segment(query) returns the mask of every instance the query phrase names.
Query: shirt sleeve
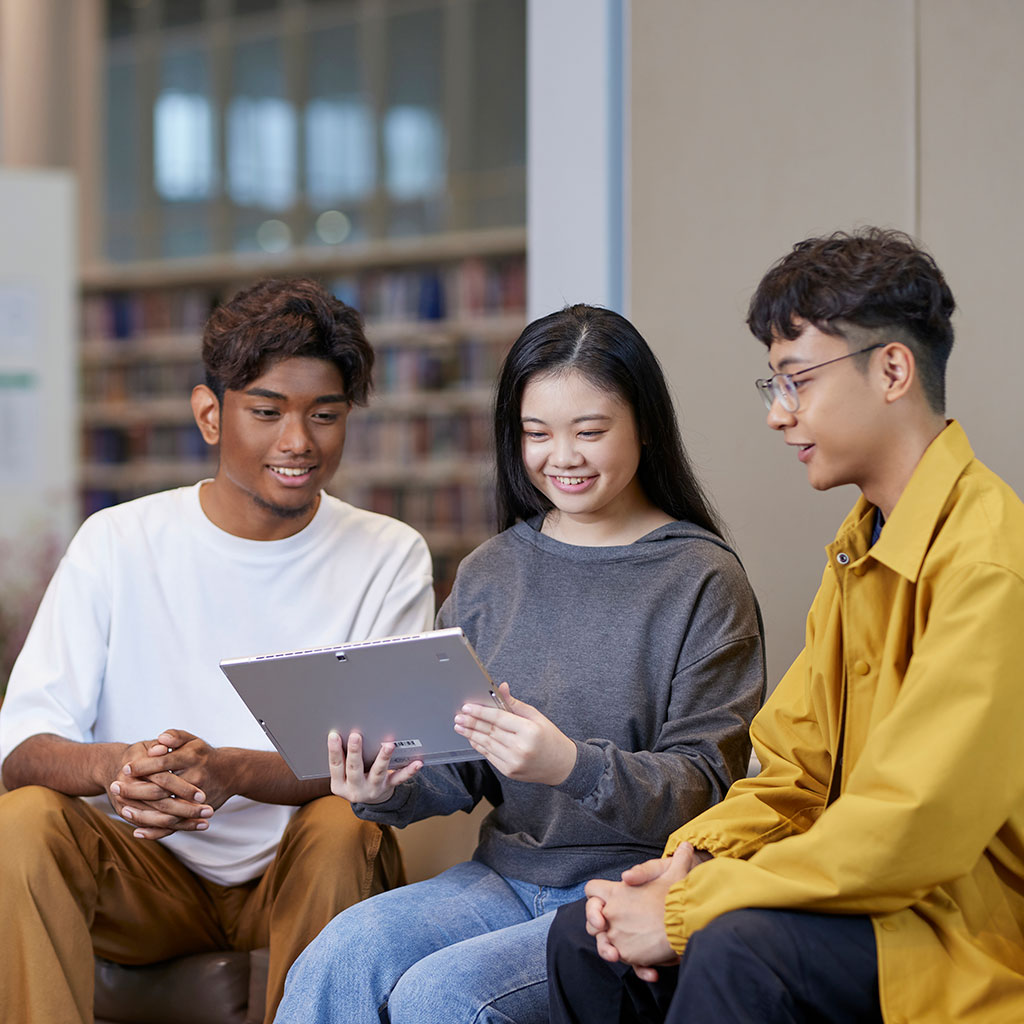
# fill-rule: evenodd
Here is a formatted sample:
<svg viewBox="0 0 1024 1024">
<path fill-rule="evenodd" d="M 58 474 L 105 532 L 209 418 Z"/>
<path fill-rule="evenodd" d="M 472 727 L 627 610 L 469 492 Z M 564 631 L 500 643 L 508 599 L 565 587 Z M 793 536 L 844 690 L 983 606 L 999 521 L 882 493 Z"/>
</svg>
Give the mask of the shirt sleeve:
<svg viewBox="0 0 1024 1024">
<path fill-rule="evenodd" d="M 110 541 L 95 522 L 85 524 L 70 544 L 46 590 L 23 647 L 11 673 L 0 716 L 0 760 L 5 759 L 23 740 L 41 733 L 57 735 L 76 742 L 91 742 L 105 668 L 110 620 L 110 586 L 101 569 L 104 560 L 91 555 Z"/>
<path fill-rule="evenodd" d="M 430 629 L 434 615 L 434 595 L 430 552 L 422 537 L 416 534 L 414 540 L 406 549 L 403 556 L 387 566 L 391 577 L 367 636 L 376 638 L 422 632 Z"/>
<path fill-rule="evenodd" d="M 1024 581 L 1003 567 L 979 563 L 957 571 L 938 592 L 892 708 L 873 728 L 839 798 L 820 813 L 813 829 L 795 829 L 793 834 L 761 846 L 745 860 L 725 855 L 701 865 L 669 891 L 665 923 L 673 948 L 681 952 L 689 935 L 725 912 L 744 907 L 782 907 L 822 912 L 884 914 L 907 908 L 936 887 L 968 874 L 1000 828 L 1024 802 L 1024 762 L 1007 754 L 1019 746 L 1020 723 L 1024 717 L 1024 664 L 1017 648 L 1019 625 L 1024 619 Z M 715 811 L 675 833 L 673 840 L 703 845 Z"/>
<path fill-rule="evenodd" d="M 400 827 L 429 817 L 452 814 L 458 811 L 471 812 L 485 796 L 493 804 L 501 803 L 501 790 L 493 771 L 485 761 L 475 761 L 452 765 L 426 766 L 412 779 L 398 786 L 389 800 L 378 804 L 353 803 L 353 812 L 362 819 Z"/>
</svg>

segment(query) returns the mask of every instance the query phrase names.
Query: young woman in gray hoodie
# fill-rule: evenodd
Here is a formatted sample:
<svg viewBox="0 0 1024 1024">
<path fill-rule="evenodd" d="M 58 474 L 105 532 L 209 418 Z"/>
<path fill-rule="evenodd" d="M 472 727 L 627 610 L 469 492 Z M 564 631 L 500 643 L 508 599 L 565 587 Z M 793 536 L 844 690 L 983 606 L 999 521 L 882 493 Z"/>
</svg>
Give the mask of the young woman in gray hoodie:
<svg viewBox="0 0 1024 1024">
<path fill-rule="evenodd" d="M 557 906 L 578 898 L 591 877 L 617 878 L 628 866 L 659 855 L 670 831 L 721 798 L 748 763 L 748 724 L 765 696 L 763 634 L 752 588 L 686 458 L 664 374 L 650 348 L 629 321 L 606 309 L 578 304 L 532 322 L 515 342 L 501 369 L 495 404 L 498 514 L 502 531 L 464 559 L 436 625 L 461 626 L 503 694 L 507 710 L 467 704 L 453 724 L 486 760 L 423 769 L 418 762 L 390 771 L 391 744 L 384 744 L 371 768 L 364 772 L 359 734 L 328 738 L 333 789 L 364 819 L 400 826 L 429 816 L 470 810 L 483 798 L 491 804 L 473 859 L 432 879 L 374 897 L 343 912 L 307 948 L 290 971 L 277 1021 L 415 1024 L 541 1023 L 547 1020 L 545 936 Z"/>
</svg>

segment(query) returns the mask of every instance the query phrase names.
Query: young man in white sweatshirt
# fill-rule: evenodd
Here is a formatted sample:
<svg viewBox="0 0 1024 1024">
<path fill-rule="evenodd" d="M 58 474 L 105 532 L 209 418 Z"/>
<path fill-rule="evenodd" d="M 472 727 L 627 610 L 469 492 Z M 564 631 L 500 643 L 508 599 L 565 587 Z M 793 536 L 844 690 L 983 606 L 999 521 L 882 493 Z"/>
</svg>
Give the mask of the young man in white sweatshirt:
<svg viewBox="0 0 1024 1024">
<path fill-rule="evenodd" d="M 85 521 L 56 570 L 10 680 L 0 719 L 0 755 L 7 794 L 0 798 L 0 915 L 14 938 L 0 964 L 0 1003 L 28 1020 L 92 1020 L 94 953 L 122 964 L 143 964 L 194 952 L 270 946 L 267 1019 L 272 1019 L 290 963 L 326 922 L 351 903 L 404 881 L 398 848 L 388 830 L 356 819 L 345 802 L 329 796 L 328 780 L 298 781 L 218 669 L 221 658 L 332 644 L 429 628 L 434 613 L 430 560 L 423 538 L 403 523 L 341 503 L 322 490 L 340 465 L 349 410 L 367 401 L 373 360 L 359 314 L 311 281 L 265 281 L 241 292 L 213 313 L 202 338 L 206 381 L 192 392 L 192 411 L 205 441 L 220 451 L 215 478 L 107 508 Z"/>
</svg>

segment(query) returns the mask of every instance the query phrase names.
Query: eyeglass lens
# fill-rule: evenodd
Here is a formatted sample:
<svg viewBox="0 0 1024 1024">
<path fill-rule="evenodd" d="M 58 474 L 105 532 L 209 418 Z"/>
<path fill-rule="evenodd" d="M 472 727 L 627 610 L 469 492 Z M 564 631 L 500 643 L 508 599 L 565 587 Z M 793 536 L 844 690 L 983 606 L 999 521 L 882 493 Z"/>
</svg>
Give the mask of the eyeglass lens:
<svg viewBox="0 0 1024 1024">
<path fill-rule="evenodd" d="M 788 375 L 778 374 L 769 379 L 756 381 L 756 385 L 766 408 L 770 410 L 775 400 L 778 399 L 786 411 L 795 412 L 799 406 L 798 393 L 792 380 Z"/>
</svg>

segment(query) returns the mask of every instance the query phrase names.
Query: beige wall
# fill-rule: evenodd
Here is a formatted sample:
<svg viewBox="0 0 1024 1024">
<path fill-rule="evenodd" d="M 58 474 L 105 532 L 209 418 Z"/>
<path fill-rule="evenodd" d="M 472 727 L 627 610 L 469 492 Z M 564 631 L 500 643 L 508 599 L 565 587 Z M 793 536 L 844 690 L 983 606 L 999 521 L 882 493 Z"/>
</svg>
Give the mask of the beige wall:
<svg viewBox="0 0 1024 1024">
<path fill-rule="evenodd" d="M 802 236 L 874 222 L 910 231 L 933 251 L 959 302 L 958 341 L 950 364 L 949 413 L 962 420 L 980 456 L 1024 494 L 1024 341 L 1014 306 L 1022 273 L 1024 154 L 1024 5 L 1013 0 L 770 0 L 634 0 L 631 6 L 628 312 L 661 357 L 675 389 L 685 437 L 733 532 L 766 615 L 770 683 L 774 684 L 800 648 L 804 618 L 824 565 L 822 549 L 856 496 L 851 487 L 823 495 L 809 490 L 802 467 L 764 425 L 763 409 L 751 383 L 766 367 L 764 350 L 744 329 L 745 304 L 766 267 Z"/>
</svg>

